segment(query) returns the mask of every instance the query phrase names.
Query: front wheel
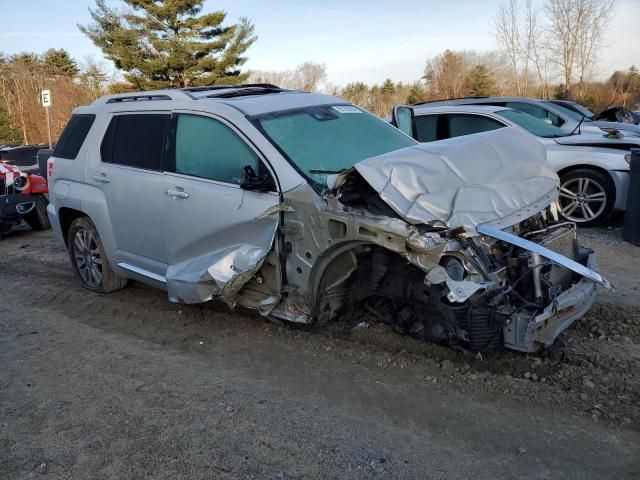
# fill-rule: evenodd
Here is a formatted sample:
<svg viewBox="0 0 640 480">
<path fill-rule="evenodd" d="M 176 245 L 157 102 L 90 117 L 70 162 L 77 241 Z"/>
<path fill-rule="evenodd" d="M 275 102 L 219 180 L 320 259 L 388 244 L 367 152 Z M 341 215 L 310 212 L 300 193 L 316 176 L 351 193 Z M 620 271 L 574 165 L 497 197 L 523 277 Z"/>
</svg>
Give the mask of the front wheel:
<svg viewBox="0 0 640 480">
<path fill-rule="evenodd" d="M 89 290 L 102 293 L 109 293 L 125 287 L 127 283 L 127 279 L 116 274 L 111 268 L 99 235 L 92 221 L 87 217 L 80 217 L 73 221 L 68 232 L 68 249 L 72 267 L 80 280 L 83 287 Z"/>
<path fill-rule="evenodd" d="M 582 227 L 589 227 L 599 225 L 607 219 L 613 210 L 615 203 L 615 187 L 611 179 L 604 173 L 588 169 L 580 169 L 561 175 L 560 180 L 559 209 L 562 216 L 566 219 L 573 222 Z"/>
</svg>

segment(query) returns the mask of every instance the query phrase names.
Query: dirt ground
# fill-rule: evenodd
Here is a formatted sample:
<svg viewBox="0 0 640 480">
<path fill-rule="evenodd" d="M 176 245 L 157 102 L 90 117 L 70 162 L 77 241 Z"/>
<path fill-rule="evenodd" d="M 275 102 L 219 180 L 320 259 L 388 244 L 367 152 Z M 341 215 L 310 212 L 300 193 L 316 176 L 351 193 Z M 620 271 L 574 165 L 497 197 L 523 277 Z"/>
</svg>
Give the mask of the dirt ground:
<svg viewBox="0 0 640 480">
<path fill-rule="evenodd" d="M 616 293 L 602 293 L 592 311 L 563 335 L 565 346 L 533 355 L 504 352 L 475 357 L 402 337 L 380 326 L 333 325 L 321 328 L 270 324 L 252 313 L 230 312 L 222 305 L 185 306 L 168 303 L 165 293 L 136 283 L 113 295 L 101 296 L 82 290 L 72 275 L 65 252 L 49 232 L 15 231 L 0 243 L 0 479 L 56 478 L 279 479 L 633 479 L 640 478 L 640 250 L 622 241 L 620 227 L 583 231 L 584 243 L 598 250 L 602 272 L 617 288 Z"/>
</svg>

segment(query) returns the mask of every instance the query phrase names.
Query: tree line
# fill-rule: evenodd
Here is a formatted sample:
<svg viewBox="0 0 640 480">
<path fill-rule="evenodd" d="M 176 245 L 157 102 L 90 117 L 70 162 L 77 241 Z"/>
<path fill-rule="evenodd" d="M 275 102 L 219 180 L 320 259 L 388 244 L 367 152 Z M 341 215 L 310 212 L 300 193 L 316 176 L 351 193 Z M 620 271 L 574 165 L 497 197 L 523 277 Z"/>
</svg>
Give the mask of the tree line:
<svg viewBox="0 0 640 480">
<path fill-rule="evenodd" d="M 387 116 L 394 105 L 467 96 L 526 96 L 542 98 L 572 98 L 596 111 L 617 103 L 632 108 L 640 102 L 640 75 L 636 67 L 614 72 L 607 81 L 593 81 L 600 56 L 607 51 L 603 36 L 610 22 L 615 0 L 545 0 L 542 9 L 535 9 L 531 0 L 508 0 L 499 7 L 491 28 L 498 48 L 488 52 L 447 50 L 426 60 L 422 77 L 411 83 L 395 82 L 390 79 L 374 86 L 355 81 L 339 88 L 328 84 L 326 64 L 308 61 L 291 70 L 269 71 L 251 71 L 244 69 L 247 49 L 257 40 L 254 25 L 245 17 L 235 23 L 227 23 L 224 11 L 203 13 L 203 0 L 122 0 L 123 9 L 109 7 L 104 0 L 96 0 L 95 8 L 90 8 L 91 23 L 78 26 L 113 64 L 119 73 L 108 74 L 104 68 L 92 61 L 78 62 L 62 49 L 50 49 L 42 54 L 26 53 L 9 56 L 0 53 L 0 143 L 37 143 L 46 140 L 45 113 L 40 104 L 40 90 L 51 89 L 54 105 L 51 111 L 52 136 L 57 139 L 73 108 L 90 102 L 106 93 L 209 85 L 251 83 L 272 83 L 286 88 L 308 91 L 322 90 L 344 98 L 380 116 Z"/>
</svg>

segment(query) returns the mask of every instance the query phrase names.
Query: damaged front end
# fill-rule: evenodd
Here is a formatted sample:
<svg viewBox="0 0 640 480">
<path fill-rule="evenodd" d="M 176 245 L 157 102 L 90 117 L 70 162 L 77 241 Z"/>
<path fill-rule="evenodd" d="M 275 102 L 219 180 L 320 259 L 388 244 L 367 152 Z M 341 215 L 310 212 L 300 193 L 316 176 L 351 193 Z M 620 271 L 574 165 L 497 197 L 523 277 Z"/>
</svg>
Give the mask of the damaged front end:
<svg viewBox="0 0 640 480">
<path fill-rule="evenodd" d="M 480 352 L 504 347 L 529 352 L 551 345 L 561 332 L 586 313 L 595 299 L 596 283 L 611 289 L 608 282 L 599 275 L 594 252 L 578 245 L 575 224 L 559 222 L 554 201 L 557 195 L 558 176 L 548 168 L 536 145 L 497 132 L 493 134 L 411 148 L 361 162 L 353 169 L 329 180 L 333 190 L 326 197 L 328 205 L 324 216 L 349 215 L 353 228 L 345 228 L 344 238 L 363 241 L 360 231 L 372 232 L 366 242 L 342 253 L 334 268 L 327 268 L 328 279 L 319 286 L 317 317 L 326 321 L 345 315 L 365 316 L 390 324 L 399 332 L 419 338 Z M 397 227 L 392 234 L 387 234 L 386 223 Z M 398 232 L 398 222 L 406 228 L 405 234 Z M 397 234 L 403 241 L 391 242 Z"/>
<path fill-rule="evenodd" d="M 317 301 L 316 318 L 323 322 L 352 317 L 355 321 L 377 320 L 392 326 L 397 332 L 421 339 L 463 348 L 476 352 L 489 351 L 504 347 L 521 351 L 531 352 L 552 344 L 560 333 L 585 314 L 594 301 L 597 283 L 610 287 L 595 271 L 597 267 L 594 252 L 578 245 L 574 224 L 555 222 L 547 210 L 511 228 L 507 239 L 491 237 L 496 232 L 493 228 L 471 235 L 462 229 L 429 230 L 407 225 L 411 241 L 407 240 L 403 248 L 377 241 L 384 233 L 372 241 L 347 250 L 339 255 L 325 273 Z M 510 239 L 524 240 L 542 248 L 532 251 Z M 369 231 L 375 232 L 374 219 L 360 219 Z"/>
</svg>

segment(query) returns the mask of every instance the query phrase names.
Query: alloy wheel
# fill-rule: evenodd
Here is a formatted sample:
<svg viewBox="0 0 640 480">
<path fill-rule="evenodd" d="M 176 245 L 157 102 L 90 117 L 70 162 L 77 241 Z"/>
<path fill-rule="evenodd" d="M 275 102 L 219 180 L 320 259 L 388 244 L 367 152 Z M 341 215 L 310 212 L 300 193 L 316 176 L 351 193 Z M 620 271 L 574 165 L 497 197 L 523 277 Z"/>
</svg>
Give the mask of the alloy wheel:
<svg viewBox="0 0 640 480">
<path fill-rule="evenodd" d="M 74 250 L 73 254 L 76 266 L 82 280 L 91 288 L 98 288 L 102 281 L 102 260 L 96 240 L 92 232 L 84 228 L 80 228 L 76 233 L 73 242 Z"/>
<path fill-rule="evenodd" d="M 604 187 L 594 180 L 589 178 L 574 178 L 567 181 L 561 185 L 559 197 L 560 209 L 563 216 L 569 220 L 578 223 L 582 223 L 592 221 L 597 218 L 604 212 L 606 205 L 606 193 Z"/>
</svg>

